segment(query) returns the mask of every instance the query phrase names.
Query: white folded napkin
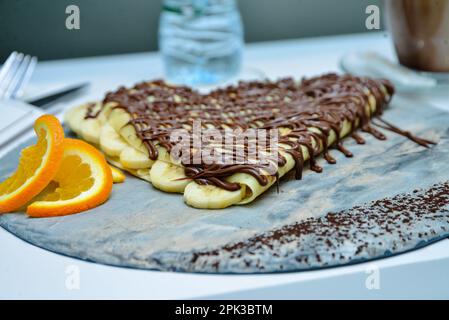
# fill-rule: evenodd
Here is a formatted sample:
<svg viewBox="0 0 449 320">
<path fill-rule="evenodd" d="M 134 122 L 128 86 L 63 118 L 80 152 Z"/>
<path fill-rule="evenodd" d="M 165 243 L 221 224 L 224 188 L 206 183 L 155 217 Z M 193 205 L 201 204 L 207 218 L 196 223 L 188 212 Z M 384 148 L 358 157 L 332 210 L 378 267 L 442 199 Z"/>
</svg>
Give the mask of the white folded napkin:
<svg viewBox="0 0 449 320">
<path fill-rule="evenodd" d="M 14 100 L 0 100 L 0 147 L 12 141 L 16 137 L 31 127 L 36 119 L 43 114 L 39 109 L 23 102 Z"/>
</svg>

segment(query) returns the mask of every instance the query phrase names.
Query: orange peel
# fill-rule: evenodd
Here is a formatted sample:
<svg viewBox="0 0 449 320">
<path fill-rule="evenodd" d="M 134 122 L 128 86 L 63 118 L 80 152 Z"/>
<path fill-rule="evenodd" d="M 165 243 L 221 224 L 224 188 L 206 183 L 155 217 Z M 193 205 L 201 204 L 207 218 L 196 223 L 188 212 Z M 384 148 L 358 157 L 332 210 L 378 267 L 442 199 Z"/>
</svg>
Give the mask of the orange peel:
<svg viewBox="0 0 449 320">
<path fill-rule="evenodd" d="M 37 135 L 37 143 L 22 150 L 18 167 L 12 175 L 0 184 L 0 213 L 7 213 L 21 208 L 42 191 L 50 182 L 58 170 L 63 157 L 64 131 L 58 119 L 51 115 L 45 115 L 38 118 L 34 125 L 34 129 Z"/>
<path fill-rule="evenodd" d="M 98 206 L 106 201 L 111 193 L 113 181 L 111 170 L 102 153 L 87 143 L 80 140 L 72 139 L 65 139 L 63 157 L 58 171 L 52 180 L 45 189 L 27 208 L 27 214 L 32 217 L 52 217 L 73 214 L 91 209 Z"/>
</svg>

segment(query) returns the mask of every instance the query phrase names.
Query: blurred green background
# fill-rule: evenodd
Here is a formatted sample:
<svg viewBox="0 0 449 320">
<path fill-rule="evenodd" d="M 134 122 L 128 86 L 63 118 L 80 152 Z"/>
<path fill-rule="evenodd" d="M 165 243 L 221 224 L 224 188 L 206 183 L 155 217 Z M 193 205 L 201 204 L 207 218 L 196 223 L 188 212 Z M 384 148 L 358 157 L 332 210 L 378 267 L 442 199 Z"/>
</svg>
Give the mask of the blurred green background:
<svg viewBox="0 0 449 320">
<path fill-rule="evenodd" d="M 4 60 L 12 50 L 16 50 L 36 55 L 42 60 L 66 58 L 157 50 L 157 29 L 162 0 L 0 0 L 0 61 Z M 244 24 L 246 42 L 252 42 L 362 32 L 371 32 L 365 29 L 366 7 L 371 4 L 380 5 L 380 0 L 237 0 Z M 67 30 L 65 26 L 66 15 L 65 9 L 70 3 L 80 7 L 81 26 L 80 30 Z"/>
</svg>

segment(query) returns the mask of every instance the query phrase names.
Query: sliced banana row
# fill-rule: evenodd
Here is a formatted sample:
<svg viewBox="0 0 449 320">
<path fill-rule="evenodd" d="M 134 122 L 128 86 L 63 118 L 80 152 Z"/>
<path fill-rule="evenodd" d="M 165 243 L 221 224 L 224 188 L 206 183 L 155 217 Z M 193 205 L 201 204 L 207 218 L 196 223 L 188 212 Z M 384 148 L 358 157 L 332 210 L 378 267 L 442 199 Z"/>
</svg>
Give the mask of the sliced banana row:
<svg viewBox="0 0 449 320">
<path fill-rule="evenodd" d="M 219 209 L 228 207 L 232 205 L 238 205 L 250 203 L 257 197 L 271 187 L 276 181 L 275 177 L 268 176 L 268 183 L 264 186 L 260 185 L 254 177 L 245 173 L 236 173 L 225 179 L 229 182 L 240 183 L 241 189 L 237 191 L 230 191 L 211 185 L 201 185 L 191 181 L 184 191 L 184 199 L 187 204 L 194 207 L 199 208 Z M 282 148 L 288 149 L 290 147 L 285 145 L 280 145 L 280 152 L 286 159 L 286 164 L 282 167 L 277 168 L 279 179 L 294 168 L 295 162 L 291 155 L 282 150 Z M 352 126 L 350 122 L 346 120 L 343 123 L 341 131 L 337 133 L 331 130 L 327 142 L 328 146 L 332 145 L 336 140 L 338 134 L 340 138 L 347 136 L 352 130 Z M 376 100 L 371 95 L 365 109 L 368 116 L 375 112 L 376 108 Z M 301 146 L 302 154 L 304 161 L 310 160 L 310 156 L 307 147 Z M 324 149 L 322 145 L 317 146 L 318 141 L 313 140 L 313 148 L 318 147 L 321 153 Z M 317 128 L 311 127 L 307 130 L 318 133 L 323 133 Z M 282 128 L 285 133 L 289 132 L 287 128 Z M 360 121 L 356 121 L 356 127 Z"/>
<path fill-rule="evenodd" d="M 123 140 L 109 124 L 110 123 L 105 123 L 102 127 L 100 133 L 100 138 L 99 138 L 101 150 L 109 156 L 114 157 L 119 157 L 123 150 L 128 147 L 127 143 Z"/>
<path fill-rule="evenodd" d="M 69 110 L 66 114 L 66 122 L 72 130 L 85 140 L 99 147 L 106 155 L 108 161 L 112 164 L 127 171 L 136 176 L 152 183 L 154 187 L 166 192 L 179 193 L 184 193 L 184 200 L 188 205 L 198 208 L 218 209 L 249 203 L 272 186 L 276 180 L 274 176 L 267 176 L 268 182 L 265 186 L 260 185 L 254 177 L 245 173 L 236 173 L 225 179 L 229 182 L 240 184 L 241 188 L 236 191 L 230 191 L 211 185 L 201 185 L 186 178 L 183 167 L 176 163 L 170 156 L 165 148 L 158 146 L 158 160 L 150 160 L 148 152 L 142 141 L 138 138 L 135 129 L 130 123 L 131 117 L 125 110 L 118 108 L 112 108 L 114 104 L 106 104 L 97 118 L 84 119 L 89 105 L 83 105 Z M 283 150 L 291 147 L 284 145 L 279 145 L 281 154 L 287 159 L 286 164 L 278 169 L 279 178 L 294 168 L 295 162 L 292 156 Z M 338 134 L 342 139 L 352 131 L 351 122 L 345 121 L 339 134 L 333 131 L 329 134 L 327 144 L 332 145 L 336 140 Z M 376 100 L 370 95 L 366 111 L 368 116 L 376 111 Z M 301 147 L 304 161 L 308 160 L 310 156 L 306 147 Z M 280 128 L 281 135 L 289 132 L 289 128 Z M 311 127 L 310 131 L 321 133 L 319 129 Z M 324 146 L 321 145 L 317 147 L 322 151 Z M 314 148 L 318 141 L 313 141 Z M 354 124 L 358 127 L 358 121 Z"/>
<path fill-rule="evenodd" d="M 153 181 L 155 187 L 166 192 L 175 192 L 182 193 L 185 187 L 190 181 L 186 179 L 183 167 L 173 164 L 170 155 L 165 148 L 158 146 L 159 157 L 156 161 L 150 159 L 147 150 L 141 141 L 137 136 L 133 126 L 129 124 L 130 115 L 121 109 L 111 109 L 113 105 L 105 106 L 98 117 L 85 119 L 85 116 L 89 105 L 87 104 L 72 109 L 67 112 L 65 116 L 65 120 L 71 130 L 83 139 L 97 146 L 104 152 L 109 163 L 147 181 Z"/>
</svg>

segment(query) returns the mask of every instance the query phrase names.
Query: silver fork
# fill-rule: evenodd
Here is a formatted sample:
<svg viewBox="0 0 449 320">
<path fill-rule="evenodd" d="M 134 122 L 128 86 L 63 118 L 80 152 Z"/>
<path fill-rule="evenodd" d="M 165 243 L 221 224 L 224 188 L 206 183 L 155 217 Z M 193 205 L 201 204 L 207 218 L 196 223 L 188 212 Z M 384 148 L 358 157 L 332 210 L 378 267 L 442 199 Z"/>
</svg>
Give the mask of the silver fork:
<svg viewBox="0 0 449 320">
<path fill-rule="evenodd" d="M 20 98 L 23 94 L 23 90 L 29 81 L 38 60 L 36 56 L 27 55 L 13 51 L 5 62 L 0 70 L 0 99 L 13 99 Z"/>
</svg>

